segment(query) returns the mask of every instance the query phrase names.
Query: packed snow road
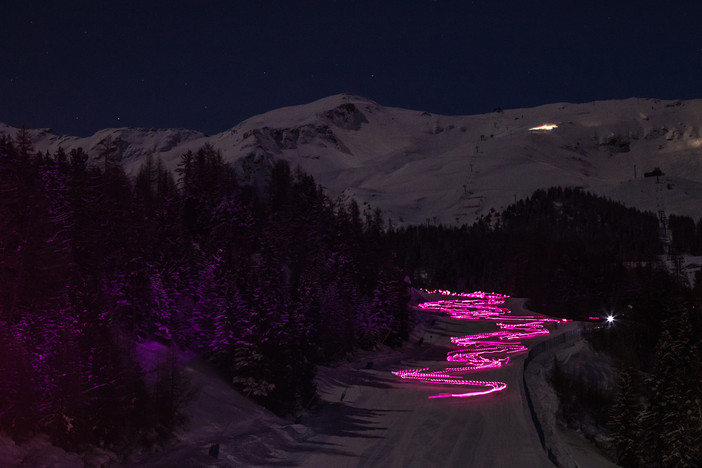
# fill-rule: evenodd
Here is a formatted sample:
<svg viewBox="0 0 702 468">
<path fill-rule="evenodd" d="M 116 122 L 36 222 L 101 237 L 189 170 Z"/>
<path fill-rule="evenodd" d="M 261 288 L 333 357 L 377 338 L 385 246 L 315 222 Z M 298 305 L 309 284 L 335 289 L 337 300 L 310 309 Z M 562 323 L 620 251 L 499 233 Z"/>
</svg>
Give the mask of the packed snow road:
<svg viewBox="0 0 702 468">
<path fill-rule="evenodd" d="M 515 352 L 507 332 L 530 334 L 519 338 L 525 349 L 544 339 L 544 333 L 530 333 L 545 327 L 534 326 L 515 331 L 513 327 L 499 328 L 494 317 L 481 317 L 462 320 L 443 306 L 436 314 L 433 324 L 417 337 L 421 344 L 408 346 L 401 354 L 389 354 L 386 358 L 376 357 L 372 366 L 359 366 L 342 375 L 331 372 L 320 389 L 328 405 L 323 411 L 310 415 L 304 423 L 314 429 L 315 435 L 305 440 L 291 456 L 299 466 L 371 467 L 380 466 L 541 467 L 553 466 L 542 449 L 528 410 L 522 385 L 524 352 Z M 502 313 L 499 322 L 515 325 L 533 322 L 536 317 L 528 315 L 520 300 L 508 300 L 507 305 L 513 313 L 509 317 Z M 447 356 L 456 356 L 461 336 L 467 348 L 479 351 L 461 364 L 461 369 L 447 371 Z M 508 349 L 500 352 L 480 353 L 478 342 L 507 343 Z M 496 387 L 475 382 L 503 383 L 498 389 L 487 394 L 475 394 L 468 398 L 429 398 L 433 396 L 466 396 Z M 409 380 L 398 378 L 413 372 L 431 374 L 436 380 L 423 375 Z M 447 393 L 444 379 L 451 381 L 451 391 Z M 558 325 L 560 331 L 571 328 L 573 324 Z M 466 379 L 454 374 L 468 372 Z M 465 379 L 464 385 L 455 385 L 455 381 Z"/>
</svg>

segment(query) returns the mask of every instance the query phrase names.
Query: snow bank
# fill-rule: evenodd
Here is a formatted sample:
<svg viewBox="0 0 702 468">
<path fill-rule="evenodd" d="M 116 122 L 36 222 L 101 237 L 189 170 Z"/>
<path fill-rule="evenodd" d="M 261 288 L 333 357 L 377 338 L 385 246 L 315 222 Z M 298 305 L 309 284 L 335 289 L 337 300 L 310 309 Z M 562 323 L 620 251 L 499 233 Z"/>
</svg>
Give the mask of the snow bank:
<svg viewBox="0 0 702 468">
<path fill-rule="evenodd" d="M 558 406 L 558 398 L 554 390 L 549 383 L 549 377 L 554 355 L 560 362 L 565 362 L 589 346 L 579 333 L 571 333 L 567 336 L 555 336 L 538 349 L 533 350 L 530 354 L 531 358 L 525 369 L 524 379 L 529 391 L 535 411 L 544 433 L 545 446 L 551 450 L 560 465 L 565 468 L 612 468 L 618 466 L 607 458 L 595 447 L 585 439 L 583 435 L 564 427 L 557 418 Z"/>
</svg>

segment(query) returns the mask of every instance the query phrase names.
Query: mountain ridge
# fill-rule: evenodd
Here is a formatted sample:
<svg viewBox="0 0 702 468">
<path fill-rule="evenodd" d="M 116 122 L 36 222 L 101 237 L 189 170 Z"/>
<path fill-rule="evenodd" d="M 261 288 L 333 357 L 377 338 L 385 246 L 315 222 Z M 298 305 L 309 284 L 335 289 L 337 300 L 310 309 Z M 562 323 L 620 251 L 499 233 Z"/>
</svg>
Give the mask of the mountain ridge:
<svg viewBox="0 0 702 468">
<path fill-rule="evenodd" d="M 36 150 L 53 152 L 60 146 L 67 150 L 81 146 L 92 156 L 108 135 L 115 143 L 126 171 L 133 175 L 148 154 L 160 157 L 167 168 L 175 169 L 182 154 L 210 143 L 235 167 L 242 180 L 250 182 L 262 177 L 279 157 L 310 172 L 332 197 L 343 200 L 353 198 L 366 207 L 379 207 L 394 224 L 440 223 L 449 224 L 469 223 L 493 210 L 499 210 L 541 188 L 559 185 L 582 188 L 644 210 L 702 217 L 702 100 L 672 101 L 638 98 L 577 104 L 557 103 L 522 109 L 496 109 L 491 113 L 469 116 L 447 116 L 381 105 L 371 100 L 350 94 L 339 94 L 298 106 L 284 107 L 251 117 L 225 131 L 209 136 L 195 130 L 118 128 L 100 130 L 90 137 L 55 136 L 49 129 L 30 130 Z M 0 123 L 0 134 L 14 134 L 17 129 Z M 643 177 L 657 167 L 666 175 L 659 177 Z M 557 125 L 551 130 L 536 129 L 543 124 Z"/>
</svg>

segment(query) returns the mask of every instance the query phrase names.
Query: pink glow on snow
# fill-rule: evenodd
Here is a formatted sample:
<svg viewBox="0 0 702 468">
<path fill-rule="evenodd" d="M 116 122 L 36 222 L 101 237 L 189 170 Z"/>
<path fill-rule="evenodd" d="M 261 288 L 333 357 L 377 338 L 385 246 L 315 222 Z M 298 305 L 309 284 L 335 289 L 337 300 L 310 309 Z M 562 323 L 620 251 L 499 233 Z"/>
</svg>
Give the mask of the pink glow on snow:
<svg viewBox="0 0 702 468">
<path fill-rule="evenodd" d="M 441 393 L 427 398 L 468 397 L 488 394 L 506 389 L 508 385 L 504 382 L 473 380 L 469 380 L 453 374 L 500 368 L 509 362 L 508 354 L 523 352 L 529 348 L 514 340 L 526 339 L 550 333 L 543 325 L 548 322 L 561 322 L 557 319 L 534 316 L 510 316 L 509 309 L 502 307 L 508 296 L 495 293 L 476 292 L 472 293 L 457 293 L 440 290 L 428 291 L 428 293 L 455 296 L 465 299 L 451 299 L 423 303 L 419 305 L 420 309 L 446 314 L 457 320 L 494 320 L 500 330 L 450 338 L 451 342 L 460 348 L 447 354 L 447 361 L 464 363 L 459 367 L 451 367 L 437 371 L 429 371 L 428 368 L 393 371 L 393 374 L 403 379 L 416 380 L 425 383 L 457 385 L 483 388 L 463 393 Z"/>
<path fill-rule="evenodd" d="M 442 289 L 429 290 L 423 289 L 421 290 L 429 294 L 437 294 L 447 296 L 469 297 L 479 299 L 504 299 L 509 296 L 506 296 L 498 293 L 490 292 L 492 293 L 477 291 L 469 293 L 461 292 L 456 292 L 448 290 L 440 290 Z"/>
</svg>

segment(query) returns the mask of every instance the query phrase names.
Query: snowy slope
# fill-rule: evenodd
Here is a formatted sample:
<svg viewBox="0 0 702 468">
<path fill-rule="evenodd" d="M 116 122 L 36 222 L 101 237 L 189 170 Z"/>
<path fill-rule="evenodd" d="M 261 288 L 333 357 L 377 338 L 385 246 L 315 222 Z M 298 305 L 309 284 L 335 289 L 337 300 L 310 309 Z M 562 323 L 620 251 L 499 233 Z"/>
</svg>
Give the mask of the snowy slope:
<svg viewBox="0 0 702 468">
<path fill-rule="evenodd" d="M 473 116 L 441 116 L 419 111 L 385 107 L 362 97 L 342 93 L 304 105 L 278 109 L 251 118 L 222 133 L 209 136 L 194 131 L 173 129 L 104 129 L 87 138 L 54 135 L 47 129 L 32 131 L 37 150 L 55 150 L 59 145 L 68 150 L 79 145 L 91 153 L 108 134 L 117 143 L 126 169 L 132 174 L 147 154 L 158 155 L 169 168 L 175 168 L 181 154 L 209 142 L 237 167 L 243 179 L 259 178 L 277 158 L 284 158 L 310 172 L 332 197 L 354 197 L 360 202 L 380 207 L 395 223 L 443 222 L 449 224 L 469 222 L 493 209 L 500 209 L 538 189 L 556 185 L 580 187 L 642 209 L 702 217 L 702 120 L 702 100 L 668 101 L 635 98 L 579 104 L 556 103 L 528 109 L 514 109 Z M 656 177 L 642 177 L 658 166 L 665 174 L 656 185 Z M 552 131 L 529 130 L 545 123 L 558 124 Z M 17 130 L 0 124 L 0 133 L 13 133 Z"/>
</svg>

